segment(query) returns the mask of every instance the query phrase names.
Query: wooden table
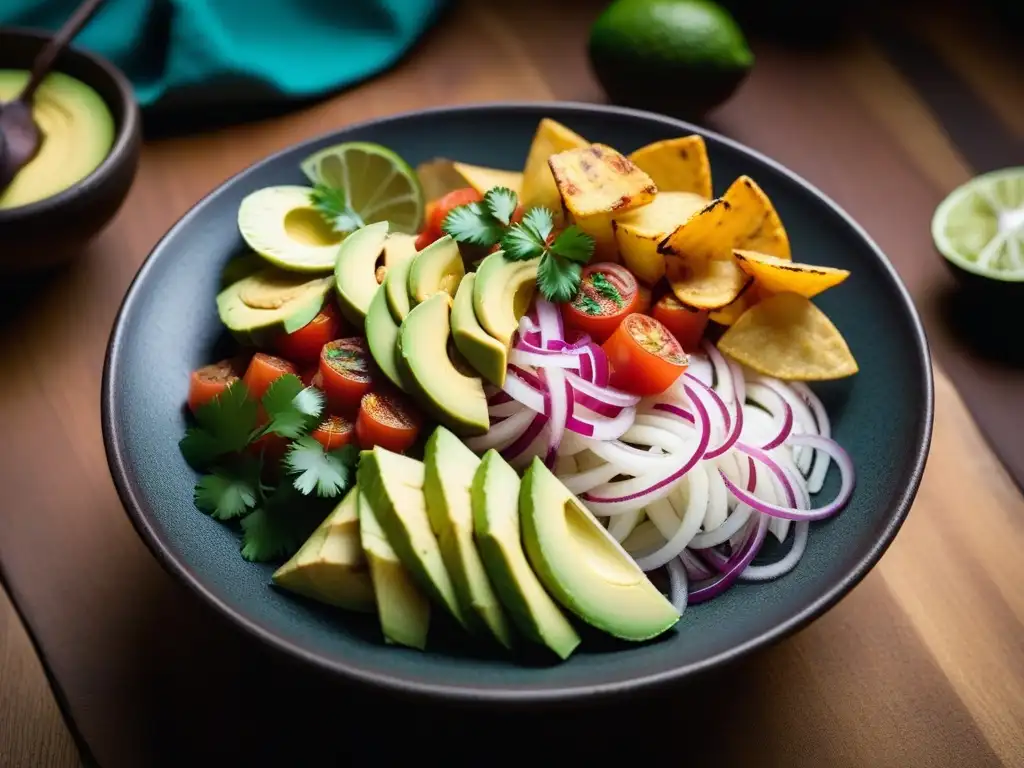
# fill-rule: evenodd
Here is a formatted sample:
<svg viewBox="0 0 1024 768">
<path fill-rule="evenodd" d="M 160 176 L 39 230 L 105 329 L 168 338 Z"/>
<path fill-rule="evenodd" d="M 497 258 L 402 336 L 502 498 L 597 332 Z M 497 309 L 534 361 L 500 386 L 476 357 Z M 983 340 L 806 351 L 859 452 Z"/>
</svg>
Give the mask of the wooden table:
<svg viewBox="0 0 1024 768">
<path fill-rule="evenodd" d="M 1021 73 L 971 15 L 927 15 L 910 37 L 900 25 L 813 55 L 759 42 L 757 68 L 743 90 L 707 124 L 788 164 L 846 207 L 890 255 L 923 310 L 937 358 L 935 435 L 925 478 L 909 521 L 878 567 L 835 609 L 797 636 L 674 697 L 596 713 L 555 713 L 530 722 L 459 713 L 423 734 L 424 713 L 343 696 L 262 651 L 214 618 L 159 568 L 129 526 L 107 474 L 98 422 L 99 377 L 105 343 L 116 308 L 139 264 L 158 237 L 197 199 L 228 176 L 278 148 L 353 121 L 424 106 L 504 99 L 602 100 L 582 53 L 586 29 L 601 3 L 568 1 L 527 8 L 519 4 L 463 3 L 395 70 L 361 87 L 285 117 L 213 133 L 149 143 L 131 196 L 112 226 L 71 270 L 32 295 L 0 329 L 0 353 L 7 364 L 0 382 L 0 418 L 6 437 L 0 469 L 0 566 L 46 665 L 86 760 L 108 766 L 243 764 L 309 765 L 326 737 L 334 759 L 359 746 L 360 708 L 403 725 L 381 731 L 435 748 L 489 727 L 502 739 L 502 753 L 521 741 L 571 744 L 578 758 L 624 746 L 635 759 L 659 745 L 681 762 L 735 766 L 1021 766 L 1024 759 L 1024 498 L 986 443 L 945 371 L 974 396 L 1024 395 L 1020 374 L 968 356 L 939 321 L 932 298 L 949 287 L 928 240 L 928 218 L 943 194 L 978 170 L 978 145 L 998 164 L 1017 164 L 1024 130 L 1024 83 Z M 0 766 L 67 766 L 78 762 L 19 619 L 0 593 Z M 919 61 L 907 52 L 922 45 L 967 85 L 990 129 L 982 145 L 953 118 L 939 120 Z M 1007 433 L 1023 426 L 1019 412 L 1005 411 Z M 1009 462 L 1017 444 L 997 443 Z M 646 719 L 631 727 L 626 710 Z"/>
</svg>

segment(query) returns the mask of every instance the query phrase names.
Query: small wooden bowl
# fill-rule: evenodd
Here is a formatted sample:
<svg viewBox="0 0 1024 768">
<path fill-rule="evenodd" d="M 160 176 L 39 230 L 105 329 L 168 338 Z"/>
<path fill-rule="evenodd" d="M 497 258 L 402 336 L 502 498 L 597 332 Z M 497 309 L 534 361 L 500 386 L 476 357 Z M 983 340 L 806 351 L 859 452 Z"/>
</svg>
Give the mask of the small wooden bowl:
<svg viewBox="0 0 1024 768">
<path fill-rule="evenodd" d="M 65 263 L 83 251 L 88 242 L 109 222 L 122 204 L 133 181 L 139 160 L 141 137 L 141 121 L 131 85 L 125 76 L 105 59 L 71 47 L 58 58 L 56 70 L 74 77 L 95 89 L 111 110 L 116 130 L 114 143 L 108 155 L 97 169 L 79 182 L 55 195 L 21 207 L 0 210 L 0 275 L 37 272 Z M 49 38 L 45 33 L 19 29 L 0 29 L 0 69 L 29 69 L 35 56 Z"/>
</svg>

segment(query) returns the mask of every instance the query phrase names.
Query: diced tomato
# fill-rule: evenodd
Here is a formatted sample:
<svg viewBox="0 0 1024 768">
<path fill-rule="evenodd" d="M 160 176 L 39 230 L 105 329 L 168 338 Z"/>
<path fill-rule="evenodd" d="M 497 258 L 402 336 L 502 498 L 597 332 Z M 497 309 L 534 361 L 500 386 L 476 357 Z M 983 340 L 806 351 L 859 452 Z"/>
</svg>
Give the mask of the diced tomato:
<svg viewBox="0 0 1024 768">
<path fill-rule="evenodd" d="M 373 387 L 373 377 L 370 353 L 365 339 L 360 337 L 352 337 L 333 341 L 324 346 L 320 357 L 319 372 L 328 403 L 333 412 L 348 416 L 354 415 L 359 406 L 361 400 Z"/>
<path fill-rule="evenodd" d="M 693 351 L 698 347 L 703 336 L 709 319 L 709 312 L 705 310 L 692 309 L 678 301 L 672 293 L 667 293 L 658 300 L 653 309 L 653 317 L 660 321 L 674 336 L 686 351 Z"/>
<path fill-rule="evenodd" d="M 318 365 L 302 370 L 299 374 L 300 379 L 306 387 L 315 386 L 313 383 L 315 377 L 319 371 Z"/>
<path fill-rule="evenodd" d="M 652 289 L 644 285 L 640 284 L 638 288 L 639 298 L 636 310 L 634 311 L 644 314 L 650 314 L 652 299 Z"/>
<path fill-rule="evenodd" d="M 587 267 L 583 270 L 580 289 L 573 300 L 563 305 L 563 316 L 567 325 L 589 335 L 598 343 L 602 343 L 610 337 L 625 317 L 631 313 L 636 312 L 640 299 L 638 282 L 629 270 L 619 265 L 607 263 L 599 263 Z"/>
<path fill-rule="evenodd" d="M 193 372 L 190 377 L 188 400 L 188 407 L 194 413 L 202 406 L 214 399 L 240 378 L 243 368 L 237 359 L 227 359 L 202 367 Z"/>
<path fill-rule="evenodd" d="M 341 416 L 329 416 L 310 434 L 328 451 L 335 450 L 345 446 L 353 439 L 353 423 Z"/>
<path fill-rule="evenodd" d="M 516 207 L 510 220 L 512 224 L 521 222 L 525 213 L 524 207 L 521 204 Z"/>
<path fill-rule="evenodd" d="M 634 313 L 627 316 L 603 346 L 612 368 L 610 382 L 612 386 L 643 396 L 657 394 L 669 388 L 688 367 L 688 358 L 678 341 L 661 322 L 647 315 Z"/>
<path fill-rule="evenodd" d="M 430 218 L 427 222 L 427 230 L 435 232 L 439 238 L 442 233 L 442 223 L 450 211 L 457 207 L 482 200 L 481 194 L 471 187 L 465 187 L 449 192 L 437 200 L 435 206 L 431 211 Z"/>
<path fill-rule="evenodd" d="M 432 231 L 424 229 L 417 237 L 415 243 L 415 247 L 418 252 L 424 249 L 440 237 L 440 234 Z"/>
<path fill-rule="evenodd" d="M 259 402 L 271 384 L 277 379 L 286 374 L 296 374 L 296 369 L 294 365 L 285 359 L 263 353 L 255 353 L 243 377 L 243 381 L 252 397 Z"/>
<path fill-rule="evenodd" d="M 275 348 L 282 357 L 297 363 L 309 363 L 317 361 L 324 344 L 341 336 L 342 325 L 340 316 L 332 301 L 328 301 L 310 323 L 289 334 L 282 334 L 275 341 Z"/>
<path fill-rule="evenodd" d="M 416 441 L 422 425 L 421 418 L 409 401 L 400 395 L 390 392 L 371 392 L 363 397 L 359 409 L 355 427 L 356 437 L 361 448 L 365 450 L 378 445 L 388 450 L 401 453 L 409 449 Z"/>
</svg>

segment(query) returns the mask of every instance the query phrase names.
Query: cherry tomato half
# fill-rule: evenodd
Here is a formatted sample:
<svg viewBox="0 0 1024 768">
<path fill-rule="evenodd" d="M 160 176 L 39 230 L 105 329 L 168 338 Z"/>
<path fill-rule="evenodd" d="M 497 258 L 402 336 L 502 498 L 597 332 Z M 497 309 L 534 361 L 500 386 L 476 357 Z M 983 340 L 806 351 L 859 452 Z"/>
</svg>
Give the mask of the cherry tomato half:
<svg viewBox="0 0 1024 768">
<path fill-rule="evenodd" d="M 442 223 L 450 211 L 457 207 L 482 200 L 481 194 L 471 187 L 466 187 L 451 191 L 437 200 L 435 206 L 431 211 L 431 215 L 427 223 L 427 230 L 437 233 L 438 238 L 442 233 Z"/>
<path fill-rule="evenodd" d="M 589 265 L 582 272 L 580 289 L 573 301 L 563 305 L 563 315 L 567 325 L 590 335 L 597 343 L 602 343 L 610 337 L 625 317 L 631 313 L 636 312 L 640 299 L 638 282 L 629 270 L 619 265 L 607 263 Z"/>
<path fill-rule="evenodd" d="M 310 435 L 324 446 L 322 447 L 327 451 L 339 449 L 351 442 L 353 435 L 353 426 L 351 421 L 340 416 L 328 416 Z"/>
<path fill-rule="evenodd" d="M 709 319 L 709 312 L 705 310 L 692 309 L 678 301 L 672 293 L 667 293 L 658 300 L 653 309 L 653 317 L 660 321 L 672 334 L 685 350 L 692 351 L 698 347 L 703 336 Z"/>
<path fill-rule="evenodd" d="M 304 386 L 309 387 L 314 385 L 314 378 L 319 372 L 318 364 L 311 367 L 303 369 L 298 375 Z"/>
<path fill-rule="evenodd" d="M 289 334 L 282 334 L 275 341 L 275 348 L 280 355 L 297 363 L 309 363 L 317 361 L 324 345 L 328 342 L 340 336 L 342 325 L 338 310 L 334 308 L 333 302 L 327 302 L 310 323 Z"/>
<path fill-rule="evenodd" d="M 205 366 L 193 371 L 190 377 L 188 400 L 188 407 L 194 413 L 202 406 L 209 402 L 226 390 L 231 384 L 239 380 L 241 374 L 244 369 L 236 359 L 226 359 L 216 363 Z"/>
<path fill-rule="evenodd" d="M 602 345 L 613 369 L 610 381 L 612 386 L 643 396 L 665 392 L 688 367 L 688 358 L 681 345 L 662 323 L 650 316 L 634 313 L 624 319 L 611 337 Z"/>
<path fill-rule="evenodd" d="M 370 391 L 373 385 L 371 359 L 366 340 L 360 337 L 352 337 L 333 341 L 324 346 L 320 358 L 319 371 L 329 407 L 334 412 L 344 415 L 354 415 L 364 395 Z"/>
<path fill-rule="evenodd" d="M 287 374 L 296 374 L 296 369 L 294 365 L 285 359 L 263 353 L 255 353 L 242 379 L 253 399 L 260 401 L 273 381 Z"/>
<path fill-rule="evenodd" d="M 416 442 L 422 423 L 421 418 L 408 401 L 396 393 L 370 392 L 363 397 L 360 405 L 355 427 L 356 437 L 361 448 L 366 450 L 378 445 L 388 450 L 401 453 L 407 450 Z"/>
</svg>

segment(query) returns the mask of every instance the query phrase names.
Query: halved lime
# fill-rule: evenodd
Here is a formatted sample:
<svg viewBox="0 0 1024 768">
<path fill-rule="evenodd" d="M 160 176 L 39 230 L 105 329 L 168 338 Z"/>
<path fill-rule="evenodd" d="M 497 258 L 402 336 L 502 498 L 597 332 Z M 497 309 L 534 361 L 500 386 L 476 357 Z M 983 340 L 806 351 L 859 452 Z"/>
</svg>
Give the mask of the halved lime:
<svg viewBox="0 0 1024 768">
<path fill-rule="evenodd" d="M 385 147 L 373 143 L 351 142 L 328 147 L 306 158 L 299 166 L 312 183 L 322 183 L 344 192 L 347 203 L 358 215 L 364 224 L 388 220 L 393 230 L 413 234 L 418 231 L 422 222 L 424 205 L 422 191 L 413 169 L 398 155 Z"/>
<path fill-rule="evenodd" d="M 951 263 L 969 273 L 1004 282 L 1024 282 L 1024 167 L 1015 167 L 984 174 L 972 179 L 956 189 L 937 207 L 932 222 L 932 235 L 937 249 Z"/>
</svg>

